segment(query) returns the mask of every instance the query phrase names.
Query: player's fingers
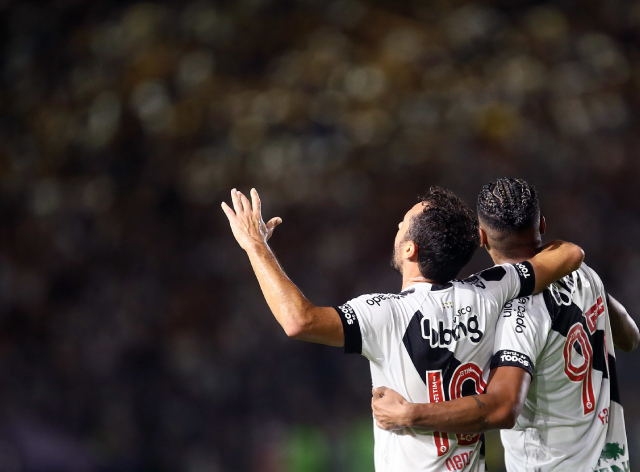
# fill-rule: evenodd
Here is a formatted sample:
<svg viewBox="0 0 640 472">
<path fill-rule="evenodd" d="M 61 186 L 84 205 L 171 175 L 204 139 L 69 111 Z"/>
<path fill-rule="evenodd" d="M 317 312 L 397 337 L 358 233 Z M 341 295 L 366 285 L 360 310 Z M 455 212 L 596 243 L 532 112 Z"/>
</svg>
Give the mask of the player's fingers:
<svg viewBox="0 0 640 472">
<path fill-rule="evenodd" d="M 255 216 L 259 217 L 261 214 L 261 201 L 258 193 L 256 189 L 252 188 L 250 193 L 251 195 L 252 205 L 252 209 Z"/>
<path fill-rule="evenodd" d="M 230 221 L 236 216 L 234 212 L 229 206 L 226 202 L 222 202 L 221 207 L 223 208 L 222 209 Z"/>
<path fill-rule="evenodd" d="M 380 428 L 381 429 L 386 430 L 385 426 L 380 422 L 376 420 L 376 426 Z"/>
<path fill-rule="evenodd" d="M 242 208 L 245 213 L 247 213 L 251 212 L 251 203 L 245 194 L 241 192 L 238 192 L 238 195 L 240 195 L 240 201 L 242 204 Z"/>
<path fill-rule="evenodd" d="M 238 193 L 242 207 L 244 212 L 250 212 L 251 210 L 251 204 L 248 199 L 242 192 L 238 192 Z"/>
<path fill-rule="evenodd" d="M 242 204 L 240 200 L 239 192 L 235 188 L 231 190 L 231 193 L 232 203 L 236 214 L 237 214 L 241 213 L 242 209 Z"/>
</svg>

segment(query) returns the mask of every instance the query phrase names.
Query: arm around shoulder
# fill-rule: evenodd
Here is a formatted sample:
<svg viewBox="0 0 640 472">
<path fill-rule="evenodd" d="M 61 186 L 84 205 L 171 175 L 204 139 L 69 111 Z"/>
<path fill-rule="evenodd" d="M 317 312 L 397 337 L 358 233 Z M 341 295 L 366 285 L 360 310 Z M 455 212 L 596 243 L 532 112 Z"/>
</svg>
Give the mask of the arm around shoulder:
<svg viewBox="0 0 640 472">
<path fill-rule="evenodd" d="M 568 275 L 580 267 L 584 259 L 584 252 L 579 246 L 565 241 L 555 240 L 545 245 L 539 253 L 529 261 L 533 268 L 535 275 L 535 281 L 534 294 L 542 291 L 550 284 Z"/>
</svg>

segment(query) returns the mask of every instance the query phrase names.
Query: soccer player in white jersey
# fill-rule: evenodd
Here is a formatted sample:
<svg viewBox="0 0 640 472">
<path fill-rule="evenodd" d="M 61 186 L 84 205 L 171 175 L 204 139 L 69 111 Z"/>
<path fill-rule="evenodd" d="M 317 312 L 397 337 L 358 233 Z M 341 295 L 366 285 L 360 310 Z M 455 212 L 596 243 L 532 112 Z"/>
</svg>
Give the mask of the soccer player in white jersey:
<svg viewBox="0 0 640 472">
<path fill-rule="evenodd" d="M 402 292 L 398 294 L 378 294 L 361 296 L 337 308 L 316 306 L 309 302 L 283 272 L 267 242 L 280 219 L 274 218 L 266 224 L 262 220 L 258 193 L 252 189 L 251 201 L 234 189 L 231 194 L 234 209 L 222 204 L 238 243 L 247 253 L 268 304 L 277 320 L 290 337 L 307 341 L 345 347 L 346 352 L 360 353 L 369 359 L 374 387 L 386 385 L 396 389 L 413 402 L 434 402 L 482 393 L 488 379 L 489 365 L 493 351 L 495 326 L 504 303 L 515 297 L 525 297 L 542 290 L 550 283 L 576 270 L 583 260 L 582 249 L 569 243 L 557 242 L 545 248 L 531 260 L 516 264 L 502 264 L 463 281 L 450 281 L 471 258 L 479 243 L 477 220 L 471 210 L 452 193 L 435 187 L 421 201 L 408 211 L 400 224 L 395 241 L 393 265 L 402 274 Z M 439 471 L 454 468 L 467 471 L 483 471 L 485 467 L 480 435 L 447 435 L 408 428 L 399 432 L 388 432 L 375 427 L 375 462 L 377 471 Z"/>
<path fill-rule="evenodd" d="M 486 393 L 473 400 L 466 399 L 435 405 L 410 405 L 397 392 L 384 388 L 374 390 L 372 407 L 379 426 L 391 430 L 408 426 L 420 426 L 440 431 L 476 433 L 490 429 L 507 428 L 501 432 L 508 472 L 587 471 L 607 471 L 620 472 L 629 470 L 628 448 L 616 377 L 614 346 L 626 351 L 635 349 L 640 339 L 637 327 L 624 308 L 606 293 L 599 276 L 583 263 L 581 268 L 533 297 L 519 297 L 506 304 L 497 325 L 491 375 Z M 501 179 L 484 187 L 478 198 L 478 211 L 481 239 L 496 264 L 522 261 L 535 255 L 542 248 L 541 239 L 545 226 L 534 187 L 519 179 Z"/>
</svg>

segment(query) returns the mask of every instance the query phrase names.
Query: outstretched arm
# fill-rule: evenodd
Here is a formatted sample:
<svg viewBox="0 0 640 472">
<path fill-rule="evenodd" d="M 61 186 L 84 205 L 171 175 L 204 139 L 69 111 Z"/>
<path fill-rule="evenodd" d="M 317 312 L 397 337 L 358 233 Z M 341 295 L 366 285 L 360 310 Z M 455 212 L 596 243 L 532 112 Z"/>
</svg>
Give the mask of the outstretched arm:
<svg viewBox="0 0 640 472">
<path fill-rule="evenodd" d="M 284 272 L 267 243 L 275 227 L 282 221 L 277 217 L 265 224 L 261 215 L 261 202 L 256 189 L 251 189 L 251 201 L 240 192 L 233 188 L 231 194 L 233 209 L 223 202 L 222 208 L 229 220 L 233 234 L 240 245 L 247 253 L 265 298 L 273 314 L 288 336 L 296 339 L 335 346 L 344 346 L 344 336 L 342 323 L 335 309 L 330 307 L 317 307 L 310 302 Z"/>
<path fill-rule="evenodd" d="M 635 322 L 628 313 L 625 307 L 610 295 L 607 295 L 607 302 L 612 332 L 613 340 L 615 347 L 625 352 L 630 352 L 636 349 L 640 340 L 640 334 L 637 326 Z"/>
<path fill-rule="evenodd" d="M 372 408 L 377 426 L 386 430 L 394 430 L 406 427 L 416 427 L 434 431 L 454 433 L 479 433 L 494 429 L 508 429 L 513 427 L 519 415 L 527 395 L 531 378 L 527 371 L 518 367 L 503 366 L 492 370 L 486 392 L 482 394 L 469 396 L 450 401 L 421 404 L 407 402 L 402 396 L 393 390 L 384 387 L 373 389 Z"/>
<path fill-rule="evenodd" d="M 535 274 L 535 283 L 534 294 L 541 292 L 549 285 L 564 277 L 579 268 L 583 261 L 584 257 L 584 253 L 580 247 L 571 243 L 557 240 L 551 242 L 544 246 L 540 252 L 529 261 L 533 267 Z"/>
</svg>

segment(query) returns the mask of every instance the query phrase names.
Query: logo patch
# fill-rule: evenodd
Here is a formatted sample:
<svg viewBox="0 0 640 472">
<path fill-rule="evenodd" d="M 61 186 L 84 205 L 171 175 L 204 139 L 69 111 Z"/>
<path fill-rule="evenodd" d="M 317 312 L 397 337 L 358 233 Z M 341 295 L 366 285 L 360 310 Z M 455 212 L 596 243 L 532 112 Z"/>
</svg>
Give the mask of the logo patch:
<svg viewBox="0 0 640 472">
<path fill-rule="evenodd" d="M 351 326 L 357 319 L 355 312 L 352 307 L 348 304 L 345 304 L 338 307 L 338 308 L 343 314 L 345 318 L 347 323 Z"/>
<path fill-rule="evenodd" d="M 459 316 L 455 316 L 453 325 L 451 327 L 445 326 L 445 320 L 438 320 L 437 325 L 428 318 L 424 317 L 420 321 L 421 333 L 423 339 L 428 340 L 431 347 L 444 347 L 448 346 L 453 342 L 468 337 L 473 344 L 477 344 L 482 340 L 484 333 L 479 328 L 479 322 L 477 316 L 469 316 L 468 321 L 460 320 Z"/>
<path fill-rule="evenodd" d="M 527 278 L 531 276 L 531 274 L 528 269 L 524 264 L 520 263 L 515 263 L 514 266 L 520 275 L 522 277 L 526 279 Z"/>
<path fill-rule="evenodd" d="M 534 369 L 534 364 L 526 354 L 511 350 L 501 350 L 494 354 L 491 364 L 491 368 L 506 366 L 519 367 L 524 369 L 531 375 L 533 375 Z"/>
</svg>

